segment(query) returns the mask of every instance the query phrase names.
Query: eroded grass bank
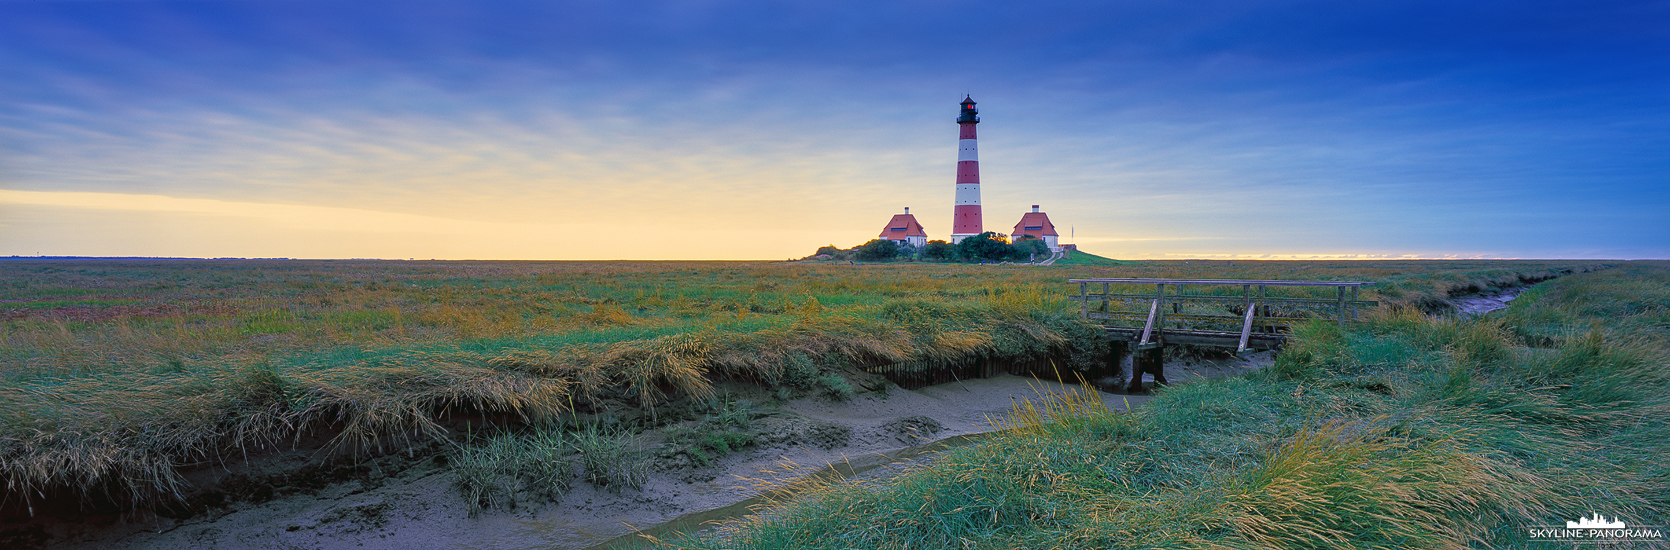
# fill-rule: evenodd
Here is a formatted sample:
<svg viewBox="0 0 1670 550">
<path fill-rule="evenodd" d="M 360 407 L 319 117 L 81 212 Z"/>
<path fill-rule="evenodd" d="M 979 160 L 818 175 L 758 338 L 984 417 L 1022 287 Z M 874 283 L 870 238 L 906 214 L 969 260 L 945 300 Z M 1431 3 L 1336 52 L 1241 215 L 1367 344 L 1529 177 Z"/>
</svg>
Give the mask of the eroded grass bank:
<svg viewBox="0 0 1670 550">
<path fill-rule="evenodd" d="M 1527 529 L 1562 522 L 1598 511 L 1646 527 L 1670 525 L 1669 398 L 1664 390 L 1670 367 L 1670 266 L 1656 262 L 1548 282 L 1522 296 L 1504 314 L 1486 319 L 1435 318 L 1408 312 L 1383 312 L 1355 329 L 1317 323 L 1300 332 L 1272 369 L 1248 377 L 1202 382 L 1166 390 L 1146 407 L 1124 415 L 1082 406 L 1018 410 L 1010 422 L 1025 428 L 974 447 L 948 451 L 938 463 L 881 483 L 831 486 L 701 537 L 661 541 L 668 548 L 1407 548 L 1538 547 Z"/>
<path fill-rule="evenodd" d="M 977 356 L 999 359 L 1056 356 L 1069 369 L 1098 362 L 1098 332 L 1077 320 L 1064 299 L 1068 277 L 1121 276 L 1376 280 L 1385 283 L 1367 298 L 1419 307 L 1430 297 L 1589 270 L 1597 265 L 1577 262 L 1142 262 L 1137 265 L 1049 268 L 903 265 L 853 266 L 709 262 L 3 262 L 5 320 L 0 325 L 0 474 L 5 477 L 8 510 L 42 499 L 69 497 L 143 505 L 175 499 L 187 491 L 180 467 L 241 460 L 246 454 L 316 436 L 346 455 L 397 451 L 412 442 L 459 438 L 442 420 L 456 414 L 536 423 L 578 413 L 633 416 L 653 423 L 662 402 L 707 396 L 715 379 L 739 379 L 802 393 L 851 366 L 904 361 L 931 366 Z"/>
</svg>

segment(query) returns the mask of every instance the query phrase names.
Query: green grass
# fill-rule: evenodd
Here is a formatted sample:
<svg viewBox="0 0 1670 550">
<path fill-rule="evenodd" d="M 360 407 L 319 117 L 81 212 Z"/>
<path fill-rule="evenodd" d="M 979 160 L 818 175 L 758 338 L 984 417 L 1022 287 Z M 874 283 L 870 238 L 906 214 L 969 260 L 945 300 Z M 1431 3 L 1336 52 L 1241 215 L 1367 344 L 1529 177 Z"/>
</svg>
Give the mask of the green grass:
<svg viewBox="0 0 1670 550">
<path fill-rule="evenodd" d="M 555 501 L 568 491 L 574 483 L 577 463 L 576 446 L 572 437 L 560 430 L 542 429 L 525 434 L 503 434 L 481 442 L 470 440 L 458 445 L 449 456 L 448 463 L 454 487 L 464 499 L 472 515 L 485 508 L 500 507 L 513 507 L 520 501 Z"/>
<path fill-rule="evenodd" d="M 1117 260 L 1096 255 L 1081 251 L 1074 251 L 1069 253 L 1066 257 L 1059 259 L 1051 265 L 1056 266 L 1105 266 L 1128 265 L 1139 265 L 1141 262 Z"/>
<path fill-rule="evenodd" d="M 844 366 L 907 361 L 930 368 L 976 357 L 1019 360 L 1054 355 L 1069 369 L 1101 363 L 1100 332 L 1079 320 L 1066 298 L 1068 277 L 1173 277 L 1376 280 L 1385 283 L 1364 297 L 1417 308 L 1453 293 L 1599 267 L 1591 262 L 1532 261 L 1143 263 L 1046 268 L 909 264 L 853 266 L 794 263 L 734 262 L 7 261 L 0 266 L 0 461 L 11 503 L 53 496 L 116 497 L 140 506 L 179 497 L 190 489 L 177 470 L 183 464 L 226 459 L 295 441 L 303 433 L 324 435 L 341 454 L 387 453 L 419 441 L 463 438 L 437 421 L 446 415 L 483 413 L 530 424 L 562 420 L 579 407 L 601 409 L 622 404 L 642 410 L 653 424 L 669 400 L 709 399 L 716 380 L 727 379 L 846 396 L 842 380 L 827 378 Z M 1565 339 L 1560 319 L 1576 313 L 1554 313 L 1547 323 L 1513 328 L 1527 339 Z"/>
<path fill-rule="evenodd" d="M 612 491 L 640 488 L 647 480 L 647 463 L 640 459 L 632 443 L 631 434 L 619 429 L 605 428 L 592 424 L 572 433 L 571 439 L 576 450 L 587 481 Z"/>
<path fill-rule="evenodd" d="M 691 426 L 676 426 L 666 429 L 667 444 L 662 453 L 669 458 L 679 454 L 686 455 L 694 464 L 703 465 L 755 444 L 758 438 L 752 423 L 757 412 L 751 402 L 730 400 L 715 400 L 716 404 L 709 406 L 709 412 Z"/>
<path fill-rule="evenodd" d="M 472 516 L 485 508 L 514 508 L 520 503 L 556 502 L 572 488 L 577 478 L 612 491 L 641 487 L 648 475 L 648 463 L 634 447 L 629 433 L 592 424 L 572 430 L 548 424 L 519 433 L 504 433 L 479 441 L 472 437 L 456 444 L 448 457 L 449 472 L 453 479 L 453 486 L 465 500 Z"/>
<path fill-rule="evenodd" d="M 660 541 L 659 546 L 678 548 L 1331 548 L 1534 548 L 1526 529 L 1600 511 L 1638 525 L 1670 525 L 1670 425 L 1662 421 L 1670 403 L 1670 268 L 1660 262 L 1634 262 L 1614 270 L 1551 281 L 1515 301 L 1509 310 L 1485 320 L 1430 317 L 1409 311 L 1383 311 L 1356 327 L 1314 324 L 1299 332 L 1273 368 L 1245 377 L 1200 382 L 1164 390 L 1147 406 L 1119 415 L 1070 394 L 1018 407 L 1000 427 L 1013 429 L 980 445 L 946 452 L 937 463 L 882 482 L 827 485 L 710 533 Z"/>
</svg>

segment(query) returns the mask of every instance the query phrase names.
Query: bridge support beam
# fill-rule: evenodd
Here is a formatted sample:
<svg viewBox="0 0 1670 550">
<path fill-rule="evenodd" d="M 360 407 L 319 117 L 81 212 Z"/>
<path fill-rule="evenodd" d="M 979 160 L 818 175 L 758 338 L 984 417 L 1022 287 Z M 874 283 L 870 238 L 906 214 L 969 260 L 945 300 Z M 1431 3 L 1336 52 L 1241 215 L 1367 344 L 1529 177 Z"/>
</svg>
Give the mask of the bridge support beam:
<svg viewBox="0 0 1670 550">
<path fill-rule="evenodd" d="M 1163 373 L 1163 346 L 1155 346 L 1144 349 L 1140 349 L 1133 354 L 1132 365 L 1132 379 L 1126 390 L 1130 393 L 1144 393 L 1143 374 L 1151 374 L 1156 385 L 1165 385 L 1169 384 Z"/>
<path fill-rule="evenodd" d="M 1109 345 L 1109 352 L 1107 358 L 1106 368 L 1104 377 L 1117 379 L 1122 378 L 1125 373 L 1122 368 L 1122 363 L 1127 350 L 1127 343 L 1120 341 L 1111 341 Z"/>
</svg>

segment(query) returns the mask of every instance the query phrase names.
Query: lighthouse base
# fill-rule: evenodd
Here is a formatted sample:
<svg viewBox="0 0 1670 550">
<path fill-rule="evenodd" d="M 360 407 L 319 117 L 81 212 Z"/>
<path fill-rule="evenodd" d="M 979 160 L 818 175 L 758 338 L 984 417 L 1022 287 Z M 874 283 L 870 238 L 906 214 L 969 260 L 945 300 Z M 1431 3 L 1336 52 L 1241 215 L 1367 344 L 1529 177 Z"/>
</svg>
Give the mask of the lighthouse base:
<svg viewBox="0 0 1670 550">
<path fill-rule="evenodd" d="M 950 244 L 958 244 L 962 240 L 966 238 L 975 236 L 978 234 L 952 234 L 950 237 Z"/>
</svg>

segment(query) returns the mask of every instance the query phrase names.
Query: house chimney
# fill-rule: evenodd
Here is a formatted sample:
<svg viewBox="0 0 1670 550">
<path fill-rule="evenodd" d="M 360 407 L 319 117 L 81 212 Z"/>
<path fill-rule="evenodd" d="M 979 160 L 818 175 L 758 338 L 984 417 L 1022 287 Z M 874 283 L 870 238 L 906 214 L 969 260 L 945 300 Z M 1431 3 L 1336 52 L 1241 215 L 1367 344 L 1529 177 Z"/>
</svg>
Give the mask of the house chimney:
<svg viewBox="0 0 1670 550">
<path fill-rule="evenodd" d="M 1032 205 L 1032 212 L 1034 213 L 1038 213 L 1039 211 L 1039 205 Z"/>
<path fill-rule="evenodd" d="M 904 213 L 907 215 L 910 214 L 910 209 L 909 207 L 905 207 L 904 209 Z"/>
</svg>

